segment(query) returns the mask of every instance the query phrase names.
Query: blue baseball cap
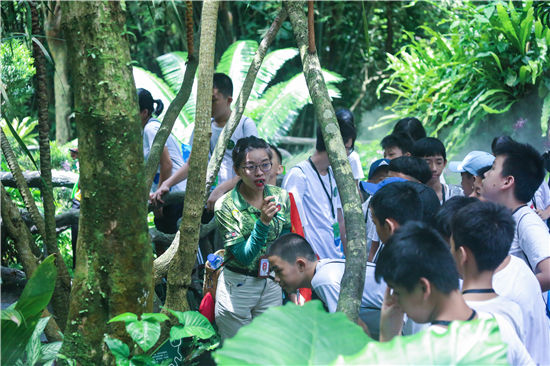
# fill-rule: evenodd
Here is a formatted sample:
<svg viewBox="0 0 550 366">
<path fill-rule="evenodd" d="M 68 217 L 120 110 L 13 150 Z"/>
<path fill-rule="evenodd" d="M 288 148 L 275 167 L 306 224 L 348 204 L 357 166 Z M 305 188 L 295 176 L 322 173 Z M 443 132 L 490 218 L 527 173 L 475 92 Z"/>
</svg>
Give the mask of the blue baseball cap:
<svg viewBox="0 0 550 366">
<path fill-rule="evenodd" d="M 467 172 L 475 176 L 479 175 L 477 172 L 481 169 L 492 165 L 495 159 L 493 155 L 487 152 L 481 151 L 470 151 L 465 157 L 462 161 L 451 161 L 449 164 L 449 169 L 454 172 Z"/>
<path fill-rule="evenodd" d="M 390 159 L 386 159 L 382 158 L 384 159 L 379 159 L 373 162 L 369 168 L 368 179 L 371 179 L 374 175 L 375 174 L 377 169 L 382 166 L 389 166 Z"/>
<path fill-rule="evenodd" d="M 372 195 L 374 194 L 381 188 L 388 184 L 396 182 L 402 182 L 407 181 L 406 179 L 398 177 L 390 177 L 385 179 L 378 183 L 371 183 L 363 181 L 359 182 L 363 190 Z"/>
</svg>

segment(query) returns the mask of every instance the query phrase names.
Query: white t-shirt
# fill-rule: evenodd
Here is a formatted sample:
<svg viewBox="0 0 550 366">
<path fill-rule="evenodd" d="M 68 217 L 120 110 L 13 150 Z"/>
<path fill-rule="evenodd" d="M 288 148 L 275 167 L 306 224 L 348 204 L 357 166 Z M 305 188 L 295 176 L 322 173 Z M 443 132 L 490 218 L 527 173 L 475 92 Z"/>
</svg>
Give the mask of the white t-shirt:
<svg viewBox="0 0 550 366">
<path fill-rule="evenodd" d="M 345 260 L 339 259 L 320 259 L 317 264 L 315 274 L 312 279 L 311 284 L 312 288 L 315 292 L 327 306 L 329 312 L 335 312 L 337 307 L 340 289 L 340 284 L 345 268 Z M 363 291 L 362 300 L 360 307 L 359 316 L 368 327 L 371 334 L 376 340 L 379 334 L 380 316 L 380 312 L 386 288 L 386 284 L 382 281 L 377 283 L 374 276 L 375 270 L 375 264 L 368 262 L 366 268 L 365 282 Z"/>
<path fill-rule="evenodd" d="M 154 139 L 161 125 L 160 121 L 154 118 L 151 118 L 144 127 L 143 134 L 143 148 L 145 161 L 147 160 Z M 184 163 L 180 146 L 175 138 L 170 133 L 165 145 L 167 147 L 172 163 L 172 174 L 180 168 Z M 186 180 L 171 187 L 170 192 L 184 191 L 186 186 Z M 156 184 L 154 184 L 151 189 L 153 193 L 156 189 Z M 160 168 L 156 171 L 159 172 Z"/>
<path fill-rule="evenodd" d="M 440 204 L 442 204 L 447 201 L 452 197 L 457 196 L 464 196 L 464 192 L 460 186 L 443 183 L 442 182 L 442 186 L 444 191 L 444 195 L 442 200 L 440 200 Z"/>
<path fill-rule="evenodd" d="M 512 255 L 511 260 L 505 268 L 497 272 L 493 276 L 493 287 L 498 295 L 512 300 L 519 304 L 522 312 L 525 333 L 523 337 L 519 337 L 523 340 L 527 350 L 535 362 L 542 365 L 550 365 L 550 329 L 546 315 L 545 308 L 545 304 L 542 295 L 540 285 L 534 274 L 524 261 Z"/>
<path fill-rule="evenodd" d="M 535 193 L 534 196 L 533 200 L 537 209 L 545 210 L 549 205 L 550 207 L 550 188 L 545 178 Z"/>
<path fill-rule="evenodd" d="M 360 160 L 359 155 L 356 151 L 354 151 L 348 156 L 348 160 L 351 166 L 352 173 L 355 180 L 359 180 L 364 178 L 364 174 Z"/>
<path fill-rule="evenodd" d="M 509 253 L 525 261 L 528 266 L 534 271 L 539 262 L 550 257 L 550 235 L 548 228 L 542 220 L 533 210 L 525 205 L 513 213 L 513 217 L 516 223 L 516 229 Z"/>
<path fill-rule="evenodd" d="M 508 322 L 508 321 L 498 314 L 492 314 L 484 312 L 477 312 L 478 318 L 483 319 L 495 318 L 498 325 L 502 340 L 508 347 L 507 360 L 510 365 L 535 365 L 521 341 L 518 337 L 513 328 Z M 430 325 L 428 329 L 442 335 L 448 328 L 438 325 Z M 475 334 L 471 335 L 475 337 Z"/>
<path fill-rule="evenodd" d="M 344 256 L 342 247 L 336 245 L 333 231 L 333 224 L 337 223 L 337 209 L 341 207 L 340 199 L 332 170 L 330 166 L 326 175 L 320 175 L 321 180 L 308 160 L 298 164 L 288 171 L 283 182 L 282 187 L 289 192 L 293 194 L 303 227 L 306 240 L 310 243 L 314 251 L 320 259 L 329 258 L 333 259 L 340 258 Z M 325 191 L 330 195 L 330 201 Z"/>
<path fill-rule="evenodd" d="M 240 121 L 229 141 L 222 160 L 218 174 L 218 185 L 237 176 L 233 169 L 232 152 L 234 147 L 239 139 L 250 136 L 258 136 L 256 125 L 251 118 L 243 116 Z M 223 129 L 212 118 L 211 125 L 211 131 L 212 133 L 210 141 L 209 157 L 213 152 Z M 190 140 L 190 144 L 193 144 L 194 133 L 193 133 Z"/>
<path fill-rule="evenodd" d="M 492 299 L 483 301 L 475 301 L 465 300 L 469 307 L 479 312 L 484 312 L 492 314 L 498 314 L 505 318 L 513 327 L 523 344 L 525 340 L 523 337 L 525 333 L 525 327 L 521 310 L 518 304 L 511 300 L 501 296 L 498 296 Z"/>
</svg>

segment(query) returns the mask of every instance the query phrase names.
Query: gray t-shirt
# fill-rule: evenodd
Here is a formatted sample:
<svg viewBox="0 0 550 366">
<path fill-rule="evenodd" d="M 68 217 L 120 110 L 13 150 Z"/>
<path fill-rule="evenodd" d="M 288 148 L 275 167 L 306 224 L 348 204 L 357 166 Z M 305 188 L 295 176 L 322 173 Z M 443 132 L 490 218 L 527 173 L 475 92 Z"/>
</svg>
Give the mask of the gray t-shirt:
<svg viewBox="0 0 550 366">
<path fill-rule="evenodd" d="M 228 145 L 225 151 L 218 175 L 218 185 L 236 176 L 233 168 L 232 155 L 233 148 L 239 139 L 250 136 L 258 136 L 256 125 L 252 119 L 243 116 L 228 143 Z M 212 118 L 211 125 L 211 132 L 212 132 L 210 141 L 209 156 L 213 153 L 214 149 L 223 129 Z M 193 133 L 190 140 L 190 144 L 193 144 L 194 133 Z"/>
<path fill-rule="evenodd" d="M 154 139 L 161 125 L 160 121 L 154 118 L 151 118 L 144 127 L 143 136 L 143 148 L 145 161 L 147 160 Z M 170 134 L 165 145 L 168 150 L 172 164 L 172 170 L 171 174 L 174 174 L 184 163 L 180 147 L 176 139 Z M 171 192 L 184 191 L 186 184 L 186 180 L 171 187 Z M 151 192 L 153 192 L 157 189 L 156 184 L 152 185 Z M 160 168 L 156 171 L 159 172 Z"/>
<path fill-rule="evenodd" d="M 312 288 L 319 297 L 326 305 L 330 313 L 336 311 L 339 296 L 340 284 L 345 268 L 345 260 L 341 259 L 320 259 L 317 264 L 315 274 L 312 279 L 311 284 Z M 376 339 L 379 333 L 380 313 L 385 291 L 387 286 L 384 282 L 377 283 L 374 276 L 375 268 L 374 263 L 368 263 L 366 268 L 365 281 L 359 316 L 368 327 L 371 334 Z"/>
</svg>

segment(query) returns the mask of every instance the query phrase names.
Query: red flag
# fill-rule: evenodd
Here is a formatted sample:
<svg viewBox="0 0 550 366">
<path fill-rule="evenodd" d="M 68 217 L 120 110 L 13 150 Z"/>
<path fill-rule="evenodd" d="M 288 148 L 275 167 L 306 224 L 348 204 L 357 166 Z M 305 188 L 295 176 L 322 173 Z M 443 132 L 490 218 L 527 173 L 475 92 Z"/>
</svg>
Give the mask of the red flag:
<svg viewBox="0 0 550 366">
<path fill-rule="evenodd" d="M 290 205 L 291 231 L 303 237 L 305 237 L 304 233 L 303 228 L 297 207 L 292 193 L 289 192 Z M 306 302 L 311 300 L 312 293 L 310 288 L 300 288 L 299 291 L 300 295 L 304 298 Z"/>
</svg>

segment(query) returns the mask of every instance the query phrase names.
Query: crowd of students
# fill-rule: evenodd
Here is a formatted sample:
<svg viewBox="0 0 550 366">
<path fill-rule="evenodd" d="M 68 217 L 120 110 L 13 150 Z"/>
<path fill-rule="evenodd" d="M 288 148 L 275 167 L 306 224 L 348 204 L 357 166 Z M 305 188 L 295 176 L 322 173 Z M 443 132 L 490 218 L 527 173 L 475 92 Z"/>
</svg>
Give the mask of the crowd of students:
<svg viewBox="0 0 550 366">
<path fill-rule="evenodd" d="M 492 152 L 472 151 L 461 161 L 449 163 L 449 170 L 461 174 L 461 186 L 446 183 L 442 173 L 448 164 L 444 143 L 428 136 L 416 117 L 399 120 L 392 133 L 380 141 L 385 156 L 371 163 L 366 182 L 354 146 L 357 135 L 352 113 L 341 109 L 337 114 L 338 124 L 363 203 L 368 257 L 359 322 L 370 336 L 383 342 L 398 336 L 427 331 L 442 333 L 452 321 L 494 318 L 498 324 L 502 339 L 508 346 L 508 361 L 512 364 L 550 365 L 550 315 L 547 304 L 550 287 L 550 235 L 548 221 L 550 214 L 550 183 L 545 180 L 546 170 L 550 171 L 550 156 L 541 154 L 531 146 L 504 136 L 492 141 Z M 319 129 L 314 154 L 288 170 L 280 188 L 276 186 L 276 176 L 283 171 L 281 154 L 277 148 L 256 137 L 257 132 L 251 119 L 243 118 L 228 145 L 217 187 L 212 192 L 206 209 L 214 209 L 215 219 L 225 247 L 225 256 L 216 292 L 215 321 L 222 339 L 227 339 L 271 306 L 281 305 L 283 297 L 298 304 L 310 298 L 320 298 L 329 312 L 336 311 L 346 254 L 346 234 L 341 201 L 324 142 Z M 221 73 L 214 76 L 211 152 L 231 113 L 232 88 L 230 79 Z M 161 163 L 159 188 L 151 193 L 152 202 L 158 202 L 173 185 L 187 178 L 188 165 L 184 163 L 168 177 L 163 176 Z M 143 117 L 146 129 L 152 117 L 146 112 Z"/>
</svg>

